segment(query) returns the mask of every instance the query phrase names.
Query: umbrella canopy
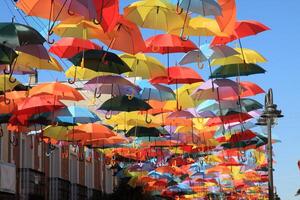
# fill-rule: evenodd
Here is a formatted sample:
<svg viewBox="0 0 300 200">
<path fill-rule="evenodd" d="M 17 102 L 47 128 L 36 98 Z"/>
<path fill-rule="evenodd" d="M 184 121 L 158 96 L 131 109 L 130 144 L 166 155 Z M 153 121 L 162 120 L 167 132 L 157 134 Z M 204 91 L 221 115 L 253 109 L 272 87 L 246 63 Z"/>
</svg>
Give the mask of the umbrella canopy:
<svg viewBox="0 0 300 200">
<path fill-rule="evenodd" d="M 2 23 L 4 22 L 0 23 L 0 33 L 1 31 L 0 38 L 0 44 L 7 46 L 11 48 L 15 48 L 20 46 L 32 44 L 42 44 L 46 41 L 40 33 L 36 30 L 29 26 L 17 23 Z"/>
<path fill-rule="evenodd" d="M 105 32 L 109 32 L 114 28 L 117 23 L 118 18 L 120 14 L 119 13 L 119 0 L 103 0 L 97 1 L 99 0 L 93 0 L 96 10 L 97 14 L 96 19 L 101 26 Z"/>
<path fill-rule="evenodd" d="M 183 56 L 179 63 L 180 65 L 184 65 L 194 63 L 199 63 L 203 62 L 207 60 L 207 57 L 203 54 L 201 50 L 192 50 L 194 51 L 190 51 Z"/>
<path fill-rule="evenodd" d="M 65 74 L 67 78 L 71 78 L 75 77 L 80 80 L 89 80 L 101 75 L 110 74 L 110 73 L 101 72 L 97 72 L 87 68 L 75 66 L 71 66 L 68 70 L 66 70 Z"/>
<path fill-rule="evenodd" d="M 71 128 L 67 126 L 47 126 L 47 127 L 43 129 L 43 137 L 49 137 L 49 138 L 62 141 L 66 141 L 67 139 L 67 135 L 68 131 L 69 131 L 73 128 Z"/>
<path fill-rule="evenodd" d="M 207 16 L 211 15 L 216 16 L 220 16 L 221 14 L 221 8 L 219 4 L 216 1 L 212 0 L 178 0 L 178 5 L 185 10 L 200 14 L 203 16 Z"/>
<path fill-rule="evenodd" d="M 142 100 L 139 99 L 135 97 L 132 98 L 128 96 L 123 96 L 119 97 L 115 97 L 110 99 L 106 101 L 100 106 L 99 110 L 116 111 L 124 111 L 128 112 L 133 111 L 143 111 L 151 109 L 151 106 Z"/>
<path fill-rule="evenodd" d="M 159 129 L 153 127 L 148 128 L 148 127 L 137 126 L 132 128 L 125 134 L 127 138 L 128 137 L 131 136 L 136 137 L 158 137 L 163 134 L 158 130 Z"/>
<path fill-rule="evenodd" d="M 1 44 L 0 45 L 0 64 L 10 64 L 10 66 L 18 55 L 17 54 L 13 49 Z"/>
<path fill-rule="evenodd" d="M 146 45 L 147 48 L 146 48 L 145 52 L 150 53 L 159 53 L 164 54 L 175 53 L 186 52 L 198 49 L 197 47 L 192 41 L 188 40 L 182 40 L 179 36 L 175 35 L 167 34 L 160 34 L 149 38 L 145 41 Z"/>
<path fill-rule="evenodd" d="M 144 1 L 138 1 L 130 5 L 124 9 L 124 16 L 131 21 L 144 28 L 148 28 L 152 29 L 168 31 L 173 29 L 183 24 L 185 16 L 184 14 L 180 14 L 176 12 L 176 6 L 170 3 L 166 0 L 146 0 Z"/>
<path fill-rule="evenodd" d="M 240 54 L 223 58 L 213 59 L 211 63 L 212 66 L 225 65 L 234 64 L 253 63 L 266 62 L 267 60 L 260 54 L 257 51 L 249 49 L 243 48 L 244 49 L 239 48 L 235 48 L 235 50 Z"/>
<path fill-rule="evenodd" d="M 267 72 L 263 68 L 256 64 L 250 64 L 244 63 L 242 64 L 233 64 L 220 66 L 220 67 L 213 71 L 212 76 L 211 74 L 210 78 L 223 78 L 239 76 L 246 76 L 255 74 L 259 74 Z"/>
<path fill-rule="evenodd" d="M 236 22 L 233 34 L 228 37 L 224 37 L 216 36 L 213 40 L 211 44 L 212 46 L 219 45 L 224 45 L 234 40 L 257 34 L 271 29 L 261 23 L 253 20 L 242 20 L 244 21 L 240 21 Z"/>
<path fill-rule="evenodd" d="M 109 48 L 121 51 L 132 54 L 136 54 L 144 51 L 146 47 L 141 33 L 137 25 L 129 21 L 122 16 L 121 15 L 118 19 L 117 23 L 113 30 L 111 32 L 107 33 L 109 40 L 102 40 L 102 42 L 106 44 Z"/>
<path fill-rule="evenodd" d="M 46 112 L 51 112 L 54 110 L 59 109 L 65 107 L 65 105 L 60 102 L 55 96 L 51 95 L 39 95 L 37 96 L 29 97 L 17 103 L 17 108 L 14 113 L 19 115 L 20 114 L 25 114 L 29 115 Z"/>
<path fill-rule="evenodd" d="M 84 107 L 74 106 L 68 106 L 68 107 L 55 111 L 53 115 L 52 115 L 55 122 L 57 122 L 60 124 L 71 124 L 69 125 L 76 124 L 80 124 L 93 123 L 101 120 L 100 119 L 95 113 Z"/>
<path fill-rule="evenodd" d="M 29 95 L 30 97 L 38 95 L 42 95 L 46 94 L 48 95 L 52 95 L 58 98 L 58 99 L 69 100 L 77 101 L 84 100 L 84 98 L 76 89 L 65 84 L 63 84 L 58 82 L 55 82 L 51 83 L 43 83 L 38 85 L 34 87 L 29 91 Z"/>
<path fill-rule="evenodd" d="M 188 36 L 221 36 L 225 35 L 225 34 L 221 32 L 220 28 L 216 20 L 215 19 L 207 18 L 200 16 L 193 18 L 185 25 L 184 30 L 185 31 L 182 31 L 182 27 L 178 27 L 168 32 L 168 33 L 172 34 Z"/>
<path fill-rule="evenodd" d="M 193 92 L 192 97 L 196 99 L 196 100 L 205 99 L 216 99 L 221 100 L 227 98 L 233 97 L 237 97 L 239 93 L 239 87 L 238 83 L 228 79 L 220 79 L 212 80 L 210 79 L 204 83 L 200 86 Z M 215 89 L 212 88 L 214 87 Z"/>
<path fill-rule="evenodd" d="M 121 74 L 132 70 L 127 66 L 127 64 L 120 59 L 117 55 L 111 52 L 99 50 L 87 50 L 89 51 L 82 52 L 69 59 L 75 66 L 81 66 L 93 70 L 97 72 L 108 72 L 117 74 Z"/>
<path fill-rule="evenodd" d="M 155 58 L 141 53 L 137 53 L 139 54 L 132 55 L 128 54 L 124 54 L 120 55 L 120 58 L 129 66 L 132 71 L 125 74 L 129 77 L 140 77 L 144 79 L 155 78 L 153 77 L 166 75 L 165 68 L 161 62 Z"/>
<path fill-rule="evenodd" d="M 189 84 L 197 82 L 202 82 L 204 81 L 202 77 L 194 70 L 192 68 L 180 66 L 173 66 L 167 69 L 168 73 L 167 72 L 168 76 L 164 76 L 156 77 L 150 80 L 150 82 L 155 84 L 159 83 L 172 84 Z"/>
<path fill-rule="evenodd" d="M 101 47 L 94 43 L 88 40 L 81 39 L 79 38 L 65 37 L 55 43 L 50 47 L 49 52 L 54 54 L 60 57 L 61 58 L 68 58 L 72 57 L 81 52 L 85 50 L 91 50 L 89 49 L 99 50 L 102 48 Z"/>
</svg>

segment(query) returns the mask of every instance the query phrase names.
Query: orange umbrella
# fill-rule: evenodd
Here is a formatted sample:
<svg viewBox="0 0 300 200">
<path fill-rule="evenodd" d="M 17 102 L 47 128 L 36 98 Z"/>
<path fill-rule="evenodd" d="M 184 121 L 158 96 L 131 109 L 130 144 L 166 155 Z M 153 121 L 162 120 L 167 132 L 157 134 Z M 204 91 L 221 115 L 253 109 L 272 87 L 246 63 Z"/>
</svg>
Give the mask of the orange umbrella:
<svg viewBox="0 0 300 200">
<path fill-rule="evenodd" d="M 116 136 L 116 133 L 115 133 L 107 127 L 100 124 L 88 123 L 89 124 L 84 124 L 74 127 L 74 129 L 69 131 L 67 135 L 67 136 L 73 140 L 84 140 L 82 141 L 90 140 L 94 140 L 102 138 L 108 138 L 114 136 Z"/>
<path fill-rule="evenodd" d="M 17 105 L 13 102 L 8 103 L 10 104 L 4 103 L 6 102 L 1 100 L 0 103 L 0 114 L 7 114 L 11 113 L 15 110 L 16 106 Z"/>
<path fill-rule="evenodd" d="M 58 99 L 69 100 L 77 101 L 84 100 L 83 96 L 74 88 L 64 84 L 58 82 L 54 82 L 52 83 L 46 83 L 40 84 L 36 86 L 29 91 L 29 96 L 31 97 L 33 96 L 47 94 L 52 95 L 58 98 Z"/>
<path fill-rule="evenodd" d="M 120 15 L 117 23 L 115 27 L 111 32 L 107 33 L 109 40 L 102 40 L 102 42 L 106 44 L 109 48 L 122 51 L 131 54 L 136 54 L 140 52 L 143 52 L 146 48 L 144 40 L 140 31 L 136 24 L 133 23 L 121 16 Z"/>
</svg>

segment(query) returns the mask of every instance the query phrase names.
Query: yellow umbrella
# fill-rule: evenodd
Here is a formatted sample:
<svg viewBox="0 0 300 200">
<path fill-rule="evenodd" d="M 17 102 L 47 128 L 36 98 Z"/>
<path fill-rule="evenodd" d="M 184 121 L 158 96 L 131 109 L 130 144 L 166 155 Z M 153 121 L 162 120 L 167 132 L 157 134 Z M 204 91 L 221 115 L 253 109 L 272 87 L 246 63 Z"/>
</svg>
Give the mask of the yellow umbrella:
<svg viewBox="0 0 300 200">
<path fill-rule="evenodd" d="M 181 26 L 184 24 L 185 13 L 178 14 L 176 10 L 176 6 L 171 4 L 166 0 L 147 0 L 143 1 L 139 1 L 132 4 L 124 9 L 124 16 L 131 21 L 144 28 L 148 28 L 152 29 L 168 31 Z"/>
<path fill-rule="evenodd" d="M 68 137 L 67 136 L 68 131 L 72 130 L 73 129 L 66 126 L 47 126 L 47 127 L 43 129 L 43 135 L 44 137 L 48 137 L 52 139 L 58 140 L 62 140 L 66 141 Z"/>
<path fill-rule="evenodd" d="M 22 68 L 30 68 L 28 69 L 34 68 L 46 70 L 63 71 L 63 69 L 62 67 L 57 60 L 52 57 L 50 57 L 50 60 L 46 59 L 42 59 L 26 53 L 20 52 L 18 52 L 18 56 L 16 59 L 14 64 L 16 69 L 17 68 L 19 67 Z"/>
<path fill-rule="evenodd" d="M 101 26 L 95 24 L 91 21 L 86 20 L 85 21 L 83 17 L 73 17 L 63 21 L 57 25 L 53 28 L 53 32 L 57 35 L 63 37 L 72 37 L 84 39 L 94 39 L 105 40 L 109 40 L 109 39 L 106 35 L 101 27 Z"/>
<path fill-rule="evenodd" d="M 178 106 L 182 108 L 183 109 L 192 108 L 196 107 L 199 103 L 199 100 L 198 102 L 196 101 L 190 96 L 196 88 L 197 88 L 203 83 L 195 83 L 191 84 L 188 84 L 184 85 L 178 89 L 178 95 L 177 100 L 176 102 L 176 100 L 167 101 L 164 107 L 165 110 L 176 110 L 177 108 L 177 102 L 178 101 Z"/>
<path fill-rule="evenodd" d="M 247 63 L 253 63 L 266 62 L 267 60 L 260 54 L 256 51 L 251 49 L 242 48 L 244 49 L 239 48 L 235 48 L 235 49 L 239 54 L 223 58 L 216 59 L 212 60 L 211 65 L 212 66 L 224 65 L 235 64 L 243 64 L 244 62 Z"/>
<path fill-rule="evenodd" d="M 10 75 L 8 75 L 0 74 L 0 91 L 8 91 L 14 89 L 14 87 L 20 84 L 22 84 L 18 81 L 13 82 L 9 81 Z M 15 80 L 15 78 L 11 78 L 14 80 Z"/>
<path fill-rule="evenodd" d="M 222 32 L 216 20 L 214 19 L 207 18 L 200 16 L 198 17 L 192 18 L 189 22 L 185 27 L 184 29 L 184 33 L 182 33 L 182 27 L 178 27 L 174 29 L 169 32 L 171 34 L 181 35 L 182 34 L 189 36 L 228 36 Z"/>
<path fill-rule="evenodd" d="M 96 77 L 101 76 L 108 75 L 112 73 L 98 72 L 96 72 L 87 68 L 76 66 L 71 66 L 65 73 L 66 77 L 68 78 L 72 78 L 76 76 L 77 79 L 82 80 L 90 80 Z"/>
<path fill-rule="evenodd" d="M 166 72 L 165 68 L 162 63 L 159 62 L 156 58 L 140 53 L 139 53 L 135 55 L 128 54 L 124 54 L 120 55 L 120 58 L 131 68 L 132 72 L 128 72 L 126 75 L 129 77 L 140 77 L 144 79 L 150 79 L 159 76 L 165 76 Z"/>
</svg>

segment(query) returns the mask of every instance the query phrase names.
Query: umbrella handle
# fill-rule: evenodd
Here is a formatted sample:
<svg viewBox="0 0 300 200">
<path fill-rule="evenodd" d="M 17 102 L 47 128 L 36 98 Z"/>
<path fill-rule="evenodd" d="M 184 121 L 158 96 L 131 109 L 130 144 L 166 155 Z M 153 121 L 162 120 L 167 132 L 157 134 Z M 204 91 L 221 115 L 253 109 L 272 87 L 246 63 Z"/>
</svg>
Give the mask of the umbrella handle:
<svg viewBox="0 0 300 200">
<path fill-rule="evenodd" d="M 8 105 L 11 103 L 11 100 L 6 97 L 6 93 L 4 91 L 4 102 L 7 106 Z"/>
<path fill-rule="evenodd" d="M 74 16 L 75 14 L 76 13 L 70 10 L 70 9 L 71 3 L 68 9 L 68 13 L 70 16 Z"/>
<path fill-rule="evenodd" d="M 11 72 L 11 70 L 8 70 L 6 67 L 3 71 L 3 72 L 5 75 L 9 75 Z"/>
<path fill-rule="evenodd" d="M 105 114 L 105 118 L 107 119 L 111 119 L 112 117 L 112 113 L 109 111 L 108 110 Z"/>
<path fill-rule="evenodd" d="M 152 122 L 152 119 L 148 118 L 148 112 L 147 110 L 146 115 L 145 121 L 148 125 L 149 124 Z"/>
<path fill-rule="evenodd" d="M 204 64 L 202 62 L 202 64 L 199 62 L 197 62 L 197 65 L 200 70 L 202 70 L 204 68 Z"/>
<path fill-rule="evenodd" d="M 178 0 L 176 6 L 176 11 L 177 15 L 179 15 L 183 13 L 183 8 L 180 8 L 179 4 L 179 0 Z"/>
<path fill-rule="evenodd" d="M 182 106 L 179 106 L 178 102 L 177 104 L 177 111 L 182 111 Z"/>
<path fill-rule="evenodd" d="M 10 137 L 9 142 L 11 144 L 14 146 L 17 146 L 18 145 L 18 141 L 16 137 L 14 136 L 16 135 L 12 135 L 12 137 Z"/>
<path fill-rule="evenodd" d="M 180 35 L 180 39 L 183 41 L 188 41 L 189 40 L 189 36 L 184 36 L 183 32 L 184 34 L 184 26 L 181 30 Z"/>
<path fill-rule="evenodd" d="M 93 22 L 95 25 L 100 25 L 102 23 L 100 22 L 95 18 L 94 17 Z"/>
<path fill-rule="evenodd" d="M 95 88 L 94 94 L 94 98 L 98 98 L 99 99 L 100 98 L 102 94 L 100 92 L 97 96 L 97 88 Z"/>
<path fill-rule="evenodd" d="M 12 73 L 10 73 L 9 77 L 9 81 L 10 83 L 14 83 L 18 80 L 17 79 L 12 77 Z"/>
<path fill-rule="evenodd" d="M 128 99 L 131 100 L 133 99 L 134 95 L 134 90 L 132 88 L 132 92 L 131 95 L 128 95 Z"/>
<path fill-rule="evenodd" d="M 54 44 L 55 40 L 54 39 L 50 40 L 50 38 L 48 34 L 47 43 L 50 44 Z"/>
<path fill-rule="evenodd" d="M 1 124 L 0 126 L 0 138 L 3 137 L 4 133 L 2 126 Z"/>
</svg>

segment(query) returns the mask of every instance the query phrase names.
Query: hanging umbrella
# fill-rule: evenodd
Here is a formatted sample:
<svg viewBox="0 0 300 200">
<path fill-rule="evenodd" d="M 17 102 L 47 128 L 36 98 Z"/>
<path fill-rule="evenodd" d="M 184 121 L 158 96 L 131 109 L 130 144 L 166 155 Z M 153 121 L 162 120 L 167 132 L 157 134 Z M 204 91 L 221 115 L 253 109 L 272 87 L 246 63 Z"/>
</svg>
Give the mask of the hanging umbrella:
<svg viewBox="0 0 300 200">
<path fill-rule="evenodd" d="M 178 14 L 176 11 L 176 7 L 165 0 L 147 0 L 143 1 L 139 1 L 134 3 L 130 5 L 124 9 L 124 16 L 131 21 L 143 28 L 148 28 L 157 30 L 161 30 L 168 31 L 173 29 L 183 24 L 185 15 L 183 14 Z"/>
<path fill-rule="evenodd" d="M 85 50 L 89 50 L 91 49 L 95 50 L 99 50 L 102 48 L 101 47 L 94 43 L 88 40 L 81 39 L 79 38 L 65 37 L 58 41 L 50 47 L 49 52 L 54 54 L 60 57 L 61 58 L 70 58 L 81 52 Z"/>
<path fill-rule="evenodd" d="M 61 124 L 71 124 L 69 125 L 80 124 L 93 123 L 99 121 L 100 121 L 100 119 L 96 114 L 92 112 L 88 109 L 84 107 L 74 106 L 68 106 L 68 107 L 55 111 L 51 117 L 52 117 L 53 121 L 58 123 Z"/>
<path fill-rule="evenodd" d="M 67 126 L 48 126 L 43 129 L 43 137 L 47 137 L 53 139 L 61 141 L 67 141 L 67 135 L 68 131 L 72 130 L 73 129 Z"/>
<path fill-rule="evenodd" d="M 220 58 L 224 58 L 239 54 L 239 52 L 234 49 L 230 47 L 225 45 L 220 45 L 222 46 L 214 46 L 210 48 L 213 50 L 213 54 L 209 57 L 210 59 L 211 60 Z"/>
<path fill-rule="evenodd" d="M 161 62 L 160 64 L 160 61 L 153 57 L 140 53 L 133 55 L 128 54 L 124 54 L 120 55 L 120 58 L 129 66 L 132 71 L 125 74 L 129 77 L 140 77 L 144 79 L 147 79 L 152 78 L 158 76 L 162 76 L 166 74 L 165 69 L 165 68 Z"/>
<path fill-rule="evenodd" d="M 216 1 L 212 0 L 177 0 L 177 5 L 188 12 L 190 11 L 196 13 L 197 13 L 203 16 L 207 16 L 211 15 L 216 16 L 220 16 L 221 14 L 221 8 L 219 4 Z"/>
<path fill-rule="evenodd" d="M 124 78 L 121 76 L 111 75 L 109 75 L 105 76 L 100 76 L 96 77 L 93 79 L 88 81 L 85 85 L 86 87 L 91 88 L 95 88 L 95 94 L 101 94 L 101 90 L 103 94 L 109 94 L 113 95 L 116 94 L 121 93 L 121 89 L 125 89 L 124 86 L 127 86 L 129 92 L 133 91 L 136 93 L 141 89 L 136 85 L 132 83 L 128 80 Z M 101 86 L 98 84 L 102 84 Z M 99 87 L 99 88 L 97 87 L 98 85 Z M 119 90 L 120 92 L 117 91 Z"/>
<path fill-rule="evenodd" d="M 117 55 L 111 52 L 99 50 L 87 50 L 89 51 L 84 51 L 80 53 L 69 59 L 75 66 L 81 66 L 92 70 L 96 72 L 107 72 L 111 73 L 120 74 L 131 71 L 131 70 L 127 65 L 127 64 L 120 59 Z M 75 76 L 74 76 L 74 80 L 69 80 L 69 83 L 74 83 L 76 80 L 76 76 Z M 78 73 L 74 73 L 74 75 L 75 75 Z"/>
<path fill-rule="evenodd" d="M 183 56 L 179 63 L 180 65 L 184 65 L 194 63 L 198 63 L 198 65 L 201 69 L 200 63 L 206 61 L 207 59 L 207 57 L 203 54 L 201 50 L 192 50 L 194 51 L 190 51 Z"/>
<path fill-rule="evenodd" d="M 103 29 L 99 26 L 90 21 L 86 20 L 82 17 L 72 17 L 65 20 L 60 23 L 53 28 L 53 32 L 57 35 L 63 37 L 71 37 L 83 39 L 85 40 L 90 39 L 108 40 L 110 39 L 107 36 L 103 31 Z"/>
<path fill-rule="evenodd" d="M 95 19 L 94 18 L 94 23 L 98 24 L 99 23 L 105 32 L 110 32 L 115 26 L 117 22 L 119 15 L 119 0 L 103 0 L 97 1 L 99 0 L 93 0 L 96 9 L 97 15 Z"/>
<path fill-rule="evenodd" d="M 85 141 L 88 140 L 93 140 L 103 138 L 108 138 L 114 136 L 116 136 L 116 133 L 115 133 L 104 125 L 92 123 L 87 123 L 89 124 L 82 124 L 78 126 L 75 126 L 74 129 L 70 130 L 67 135 L 68 139 L 79 141 L 81 140 Z"/>
<path fill-rule="evenodd" d="M 142 100 L 139 99 L 135 97 L 123 96 L 119 97 L 115 97 L 110 99 L 106 101 L 100 106 L 99 110 L 104 110 L 108 111 L 106 115 L 106 119 L 110 117 L 107 115 L 109 111 L 123 111 L 127 112 L 134 111 L 145 111 L 151 109 L 151 106 Z"/>
<path fill-rule="evenodd" d="M 225 65 L 221 66 L 214 71 L 213 71 L 211 76 L 209 77 L 212 78 L 225 78 L 239 76 L 246 76 L 250 75 L 257 74 L 265 73 L 267 71 L 260 67 L 259 65 L 250 63 L 251 64 L 244 63 L 242 64 L 235 64 Z"/>
<path fill-rule="evenodd" d="M 169 60 L 170 62 L 169 55 L 171 53 L 179 53 L 186 52 L 198 49 L 196 45 L 192 42 L 189 40 L 181 40 L 183 39 L 178 36 L 169 34 L 161 34 L 149 38 L 145 41 L 146 45 L 147 48 L 146 48 L 145 52 L 150 53 L 154 53 L 167 54 L 167 65 L 168 69 L 170 66 Z"/>
<path fill-rule="evenodd" d="M 11 48 L 15 48 L 20 46 L 32 44 L 42 44 L 46 41 L 38 31 L 29 26 L 17 23 L 11 23 L 4 22 L 0 23 L 0 44 L 4 45 Z"/>
<path fill-rule="evenodd" d="M 39 58 L 42 59 L 49 60 L 50 58 L 49 53 L 48 55 L 48 50 L 41 44 L 31 44 L 27 45 L 23 45 L 15 48 L 17 52 L 22 52 Z"/>
<path fill-rule="evenodd" d="M 20 115 L 24 114 L 25 115 L 31 115 L 46 112 L 51 112 L 54 110 L 59 109 L 64 107 L 65 105 L 61 103 L 58 99 L 51 95 L 38 95 L 40 96 L 35 96 L 24 99 L 24 100 L 17 103 L 17 108 L 14 112 L 14 114 Z"/>
<path fill-rule="evenodd" d="M 237 96 L 239 92 L 239 85 L 235 82 L 231 80 L 227 79 L 218 79 L 214 80 L 209 80 L 204 83 L 201 85 L 193 92 L 192 97 L 196 99 L 196 100 L 203 99 L 214 99 L 221 100 L 227 98 L 233 97 L 237 97 Z M 212 87 L 212 83 L 215 89 L 213 91 Z"/>
<path fill-rule="evenodd" d="M 103 44 L 104 42 L 108 47 L 108 49 L 113 49 L 125 52 L 125 53 L 136 54 L 144 51 L 146 47 L 141 33 L 137 25 L 129 21 L 122 16 L 119 16 L 116 26 L 112 29 L 112 31 L 107 33 L 107 35 L 109 39 L 107 40 L 102 40 Z"/>
<path fill-rule="evenodd" d="M 213 59 L 211 63 L 212 66 L 223 65 L 235 64 L 252 63 L 266 62 L 267 60 L 260 54 L 254 50 L 243 48 L 243 50 L 242 50 L 239 48 L 235 48 L 235 50 L 240 54 L 223 58 Z"/>
<path fill-rule="evenodd" d="M 234 40 L 257 34 L 271 29 L 259 22 L 252 20 L 242 20 L 244 21 L 240 21 L 236 22 L 233 34 L 228 37 L 224 37 L 216 36 L 213 40 L 211 44 L 213 46 L 220 45 L 224 45 Z"/>
<path fill-rule="evenodd" d="M 220 28 L 216 20 L 215 19 L 207 18 L 200 16 L 197 17 L 193 18 L 192 19 L 188 21 L 190 22 L 185 24 L 184 30 L 183 31 L 183 27 L 178 27 L 169 31 L 168 33 L 170 34 L 174 34 L 184 36 L 224 36 L 225 34 L 221 32 Z"/>
<path fill-rule="evenodd" d="M 153 127 L 151 128 L 139 126 L 137 126 L 132 128 L 124 135 L 127 137 L 131 136 L 136 137 L 160 137 L 158 136 L 162 135 L 161 131 L 156 128 Z"/>
<path fill-rule="evenodd" d="M 173 66 L 167 69 L 168 73 L 167 72 L 168 76 L 164 76 L 156 77 L 150 80 L 150 82 L 155 84 L 159 83 L 172 84 L 190 84 L 198 82 L 202 82 L 204 81 L 200 75 L 194 70 L 192 68 L 180 66 Z"/>
<path fill-rule="evenodd" d="M 11 65 L 17 56 L 18 56 L 16 52 L 12 49 L 4 45 L 0 44 L 0 62 L 1 66 L 3 64 L 7 64 Z"/>
<path fill-rule="evenodd" d="M 176 96 L 174 92 L 167 92 L 163 90 L 155 89 L 155 87 L 153 86 L 154 88 L 144 88 L 141 93 L 140 93 L 138 97 L 141 99 L 146 100 L 155 100 L 160 101 L 175 100 L 176 98 Z"/>
<path fill-rule="evenodd" d="M 35 96 L 38 95 L 42 95 L 46 94 L 48 95 L 52 95 L 58 99 L 67 100 L 77 101 L 84 100 L 84 97 L 74 88 L 64 84 L 57 82 L 54 82 L 50 83 L 43 83 L 36 86 L 32 88 L 29 92 L 29 97 Z"/>
<path fill-rule="evenodd" d="M 242 81 L 244 82 L 240 82 L 241 88 L 242 86 L 245 90 L 242 91 L 240 95 L 242 97 L 246 97 L 253 96 L 259 94 L 265 93 L 265 92 L 261 87 L 254 83 L 250 82 Z"/>
<path fill-rule="evenodd" d="M 176 84 L 176 88 L 177 104 L 177 109 L 180 110 L 182 109 L 179 107 L 178 100 L 179 97 L 178 92 L 178 84 L 189 84 L 203 81 L 202 77 L 195 71 L 191 68 L 179 66 L 174 66 L 167 69 L 168 73 L 168 76 L 158 77 L 155 78 L 150 80 L 151 83 L 159 83 L 172 84 Z"/>
<path fill-rule="evenodd" d="M 71 66 L 65 73 L 66 77 L 70 79 L 75 77 L 80 80 L 89 80 L 94 78 L 98 76 L 109 74 L 109 73 L 102 72 L 98 72 L 91 70 L 87 68 L 76 66 Z"/>
</svg>

